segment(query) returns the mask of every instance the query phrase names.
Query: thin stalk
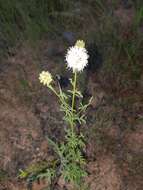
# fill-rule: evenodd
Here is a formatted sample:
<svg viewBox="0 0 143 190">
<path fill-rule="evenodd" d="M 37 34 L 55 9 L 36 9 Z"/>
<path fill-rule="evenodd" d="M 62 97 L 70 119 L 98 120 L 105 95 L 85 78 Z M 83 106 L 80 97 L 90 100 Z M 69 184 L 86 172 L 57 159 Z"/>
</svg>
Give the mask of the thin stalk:
<svg viewBox="0 0 143 190">
<path fill-rule="evenodd" d="M 74 75 L 74 79 L 73 86 L 73 90 L 72 103 L 72 117 L 74 115 L 75 99 L 76 88 L 77 78 L 77 73 L 75 70 Z M 72 134 L 73 134 L 74 126 L 73 122 L 73 118 L 72 118 L 72 122 L 71 126 L 72 130 Z"/>
<path fill-rule="evenodd" d="M 53 91 L 55 95 L 59 98 L 60 98 L 59 94 L 57 93 L 55 89 L 51 86 L 48 87 L 52 90 L 50 91 Z"/>
</svg>

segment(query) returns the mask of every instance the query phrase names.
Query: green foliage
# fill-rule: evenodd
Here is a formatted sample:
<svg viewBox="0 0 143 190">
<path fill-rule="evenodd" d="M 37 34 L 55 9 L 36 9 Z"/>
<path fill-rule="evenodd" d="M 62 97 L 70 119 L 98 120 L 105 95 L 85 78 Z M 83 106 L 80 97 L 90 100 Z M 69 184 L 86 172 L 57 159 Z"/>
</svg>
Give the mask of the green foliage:
<svg viewBox="0 0 143 190">
<path fill-rule="evenodd" d="M 73 182 L 75 184 L 80 184 L 81 180 L 82 177 L 86 176 L 86 172 L 84 171 L 83 166 L 85 163 L 85 161 L 82 155 L 81 150 L 82 149 L 86 146 L 85 145 L 83 141 L 83 136 L 81 135 L 79 136 L 74 133 L 73 134 L 71 130 L 67 130 L 66 133 L 66 137 L 65 135 L 66 142 L 59 145 L 48 139 L 49 144 L 51 144 L 57 154 L 59 158 L 59 160 L 58 158 L 60 164 L 59 168 L 59 172 L 65 181 L 69 182 Z"/>
<path fill-rule="evenodd" d="M 92 97 L 87 104 L 83 105 L 82 103 L 82 99 L 83 97 L 80 91 L 76 89 L 75 90 L 74 92 L 72 90 L 68 90 L 67 92 L 68 92 L 67 94 L 65 93 L 59 88 L 59 93 L 60 105 L 61 111 L 65 114 L 63 118 L 67 123 L 76 125 L 76 123 L 81 123 L 79 124 L 86 123 L 85 116 L 86 118 L 85 113 L 86 110 L 90 104 L 92 100 Z M 75 96 L 78 100 L 79 98 L 79 103 L 78 107 L 75 107 L 77 108 L 72 110 L 72 108 L 70 104 L 69 104 L 71 99 L 73 95 L 73 92 L 74 94 L 75 92 Z M 71 80 L 71 85 L 73 89 L 74 87 L 74 81 Z"/>
<path fill-rule="evenodd" d="M 22 178 L 29 178 L 27 177 L 32 176 L 36 175 L 36 176 L 42 171 L 46 169 L 47 169 L 47 167 L 48 163 L 43 161 L 41 162 L 35 163 L 29 166 L 29 168 L 28 166 L 26 170 L 20 170 L 20 172 L 19 177 Z"/>
<path fill-rule="evenodd" d="M 92 43 L 96 43 L 97 49 L 94 51 L 99 50 L 102 54 L 102 69 L 98 72 L 100 72 L 99 76 L 101 77 L 101 84 L 102 82 L 108 87 L 108 82 L 105 81 L 115 80 L 113 86 L 109 86 L 110 89 L 115 86 L 118 87 L 117 90 L 126 89 L 131 87 L 133 90 L 133 85 L 139 83 L 140 79 L 141 81 L 142 68 L 143 70 L 142 61 L 143 33 L 142 32 L 143 10 L 143 1 L 138 0 L 134 1 L 131 0 L 126 2 L 125 4 L 123 3 L 120 9 L 121 3 L 113 0 L 104 4 L 102 2 L 104 1 L 99 1 L 104 6 L 104 11 L 101 11 L 96 17 L 93 15 L 95 29 L 93 29 L 92 34 L 89 30 L 88 35 L 89 33 L 88 39 L 90 36 Z M 123 22 L 124 14 L 127 18 Z M 127 9 L 124 8 L 123 5 L 127 6 L 129 8 Z M 127 11 L 129 10 L 131 11 L 132 15 Z M 117 2 L 117 5 L 113 4 Z M 96 57 L 95 62 L 96 64 Z"/>
<path fill-rule="evenodd" d="M 86 176 L 86 173 L 83 166 L 84 166 L 85 162 L 84 158 L 82 154 L 82 150 L 84 149 L 85 145 L 84 141 L 84 137 L 82 134 L 78 135 L 76 133 L 74 128 L 78 122 L 79 123 L 81 124 L 86 121 L 85 120 L 85 112 L 87 108 L 90 105 L 91 99 L 88 104 L 84 105 L 81 102 L 81 101 L 83 97 L 80 91 L 75 88 L 76 84 L 76 80 L 72 81 L 71 79 L 71 85 L 73 90 L 68 90 L 68 93 L 63 92 L 59 85 L 59 93 L 55 92 L 55 91 L 51 86 L 50 88 L 58 97 L 59 98 L 61 111 L 64 112 L 64 119 L 71 127 L 70 129 L 66 129 L 65 132 L 65 142 L 63 143 L 57 144 L 48 138 L 48 141 L 51 145 L 58 156 L 57 163 L 59 163 L 58 169 L 58 173 L 62 176 L 65 181 L 74 183 L 75 185 L 79 185 L 81 181 L 82 177 Z M 78 108 L 75 107 L 75 108 L 70 105 L 70 100 L 74 101 L 75 100 L 71 97 L 78 98 L 80 102 Z"/>
<path fill-rule="evenodd" d="M 60 13 L 66 9 L 68 9 L 69 2 L 66 0 L 61 1 L 57 0 L 19 0 L 1 0 L 0 3 L 0 35 L 1 45 L 3 46 L 2 49 L 6 50 L 7 47 L 15 45 L 16 42 L 25 39 L 31 40 L 29 41 L 34 42 L 42 37 L 41 36 L 41 35 L 49 31 L 53 30 L 53 24 L 55 24 L 55 20 L 52 15 L 56 12 Z"/>
<path fill-rule="evenodd" d="M 55 170 L 51 168 L 49 169 L 45 169 L 47 170 L 43 173 L 41 173 L 38 175 L 37 176 L 38 179 L 42 179 L 45 178 L 51 183 L 52 180 L 55 176 Z"/>
<path fill-rule="evenodd" d="M 91 99 L 90 100 L 87 104 L 83 105 L 82 103 L 82 99 L 83 97 L 80 91 L 76 89 L 76 78 L 75 76 L 73 81 L 72 79 L 71 81 L 71 85 L 73 90 L 68 90 L 67 94 L 63 92 L 59 84 L 59 92 L 58 92 L 49 84 L 48 88 L 59 98 L 60 106 L 61 110 L 64 114 L 64 119 L 69 126 L 65 130 L 65 137 L 64 142 L 62 142 L 58 144 L 50 139 L 48 137 L 48 141 L 50 145 L 51 145 L 57 156 L 56 160 L 52 164 L 46 165 L 45 164 L 39 167 L 36 166 L 38 165 L 31 166 L 24 171 L 20 169 L 20 173 L 19 177 L 23 178 L 27 178 L 28 180 L 32 181 L 43 178 L 47 178 L 50 183 L 52 184 L 52 180 L 60 176 L 67 182 L 73 183 L 75 186 L 79 186 L 83 177 L 86 176 L 86 172 L 84 168 L 85 162 L 85 160 L 83 156 L 83 150 L 85 147 L 84 137 L 81 133 L 80 135 L 76 134 L 76 124 L 78 123 L 82 124 L 85 120 L 85 112 L 89 105 L 90 105 Z M 78 98 L 79 102 L 78 108 L 76 108 L 75 103 L 75 98 Z M 71 101 L 72 98 L 72 105 L 70 105 Z M 76 72 L 75 75 L 76 76 Z"/>
<path fill-rule="evenodd" d="M 83 97 L 81 93 L 76 87 L 76 79 L 77 74 L 75 71 L 74 76 L 74 80 L 71 80 L 71 82 L 72 90 L 68 90 L 67 93 L 63 92 L 59 84 L 59 92 L 55 91 L 55 89 L 50 85 L 48 86 L 50 90 L 52 90 L 54 93 L 59 99 L 61 111 L 64 113 L 64 118 L 63 118 L 70 127 L 70 128 L 65 129 L 65 141 L 61 143 L 58 144 L 48 138 L 48 143 L 52 146 L 54 150 L 57 155 L 57 164 L 55 168 L 55 170 L 53 170 L 53 168 L 48 169 L 45 173 L 42 173 L 42 176 L 46 177 L 47 176 L 50 181 L 52 180 L 53 176 L 60 176 L 66 181 L 72 183 L 76 186 L 80 185 L 82 177 L 86 176 L 86 173 L 84 168 L 85 162 L 85 160 L 82 153 L 84 148 L 85 148 L 84 137 L 82 134 L 78 135 L 76 133 L 76 124 L 78 123 L 82 124 L 85 120 L 85 112 L 87 108 L 90 105 L 91 99 L 88 104 L 83 105 L 81 102 Z M 79 107 L 76 107 L 75 100 L 75 98 L 78 98 L 79 102 L 80 102 L 78 106 Z M 72 98 L 72 105 L 70 105 L 71 101 Z"/>
<path fill-rule="evenodd" d="M 136 13 L 134 23 L 136 27 L 140 26 L 140 25 L 143 20 L 143 4 L 142 6 L 137 8 L 136 11 Z"/>
</svg>

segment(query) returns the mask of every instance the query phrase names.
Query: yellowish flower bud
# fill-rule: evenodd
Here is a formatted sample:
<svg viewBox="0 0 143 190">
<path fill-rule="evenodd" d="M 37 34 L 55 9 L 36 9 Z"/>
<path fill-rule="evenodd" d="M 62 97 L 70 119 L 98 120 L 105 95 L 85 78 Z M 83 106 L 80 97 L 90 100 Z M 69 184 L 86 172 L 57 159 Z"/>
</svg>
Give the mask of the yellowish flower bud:
<svg viewBox="0 0 143 190">
<path fill-rule="evenodd" d="M 49 86 L 53 79 L 52 80 L 52 75 L 47 71 L 42 71 L 39 76 L 40 83 L 42 83 L 44 85 Z"/>
<path fill-rule="evenodd" d="M 78 40 L 75 45 L 76 46 L 80 48 L 85 48 L 85 42 L 82 40 Z"/>
</svg>

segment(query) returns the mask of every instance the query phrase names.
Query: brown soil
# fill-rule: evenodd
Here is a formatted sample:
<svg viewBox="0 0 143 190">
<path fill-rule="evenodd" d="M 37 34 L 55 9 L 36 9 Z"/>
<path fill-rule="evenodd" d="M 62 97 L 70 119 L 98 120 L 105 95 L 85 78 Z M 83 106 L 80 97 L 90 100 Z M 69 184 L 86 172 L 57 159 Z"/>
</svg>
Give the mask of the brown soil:
<svg viewBox="0 0 143 190">
<path fill-rule="evenodd" d="M 0 115 L 0 190 L 26 190 L 27 188 L 25 182 L 17 178 L 20 169 L 24 169 L 28 166 L 41 160 L 48 161 L 51 156 L 46 138 L 47 135 L 57 140 L 62 140 L 64 123 L 61 119 L 61 114 L 55 97 L 45 88 L 40 85 L 38 79 L 38 75 L 41 70 L 49 70 L 54 74 L 63 72 L 61 55 L 65 49 L 58 44 L 63 44 L 59 41 L 56 45 L 58 48 L 53 50 L 53 52 L 57 51 L 57 55 L 53 55 L 51 51 L 47 51 L 51 46 L 55 47 L 54 42 L 51 41 L 41 46 L 40 53 L 33 52 L 28 46 L 24 46 L 18 49 L 14 56 L 8 58 L 2 65 L 3 69 L 0 75 L 0 106 L 1 110 Z M 88 89 L 90 93 L 94 98 L 89 113 L 89 118 L 87 124 L 84 129 L 88 144 L 87 147 L 87 170 L 89 174 L 85 181 L 86 185 L 92 190 L 142 190 L 143 154 L 143 128 L 142 123 L 135 123 L 132 116 L 128 111 L 116 106 L 109 101 L 109 93 L 104 91 L 103 87 L 93 74 L 87 81 Z M 39 185 L 36 181 L 33 185 L 33 190 L 42 190 L 48 185 L 42 181 Z M 133 122 L 134 126 L 134 129 L 123 129 L 122 124 L 126 125 L 127 122 L 129 124 Z M 1 171 L 5 171 L 5 175 L 1 175 Z M 137 114 L 141 116 L 141 111 Z M 115 117 L 119 119 L 112 119 Z"/>
</svg>

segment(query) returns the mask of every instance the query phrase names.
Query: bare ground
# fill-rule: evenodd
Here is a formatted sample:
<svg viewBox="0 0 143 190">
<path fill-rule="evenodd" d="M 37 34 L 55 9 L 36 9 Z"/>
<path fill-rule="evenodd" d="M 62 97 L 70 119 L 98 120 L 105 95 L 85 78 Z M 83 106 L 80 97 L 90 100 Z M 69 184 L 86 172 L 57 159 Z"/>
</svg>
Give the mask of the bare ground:
<svg viewBox="0 0 143 190">
<path fill-rule="evenodd" d="M 55 47 L 54 41 L 48 41 L 40 46 L 40 53 L 35 48 L 35 52 L 25 45 L 17 50 L 14 55 L 10 57 L 2 63 L 2 69 L 0 73 L 0 157 L 0 190 L 26 190 L 26 183 L 17 178 L 20 169 L 24 169 L 28 166 L 39 161 L 48 161 L 51 156 L 49 151 L 49 147 L 45 136 L 49 136 L 55 139 L 58 137 L 62 139 L 64 123 L 61 119 L 62 116 L 59 110 L 58 104 L 55 97 L 39 84 L 38 75 L 41 70 L 48 69 L 54 74 L 64 73 L 61 56 L 64 52 L 64 48 L 60 46 L 61 42 L 56 44 L 57 49 L 52 52 L 50 47 Z M 90 109 L 88 112 L 88 118 L 87 125 L 81 128 L 85 134 L 87 141 L 87 149 L 86 153 L 87 159 L 87 170 L 89 174 L 85 181 L 90 190 L 142 190 L 143 182 L 143 130 L 142 117 L 143 112 L 141 101 L 136 101 L 131 110 L 126 109 L 119 104 L 115 104 L 116 101 L 108 89 L 105 92 L 103 86 L 96 73 L 92 73 L 88 79 L 87 86 L 90 93 L 94 98 Z M 41 190 L 47 186 L 46 182 L 33 183 L 33 190 Z M 141 94 L 138 94 L 137 100 L 140 99 Z M 58 188 L 63 188 L 60 182 Z M 136 96 L 130 93 L 127 96 Z M 53 54 L 57 50 L 57 55 Z M 71 187 L 66 186 L 70 190 Z"/>
</svg>

